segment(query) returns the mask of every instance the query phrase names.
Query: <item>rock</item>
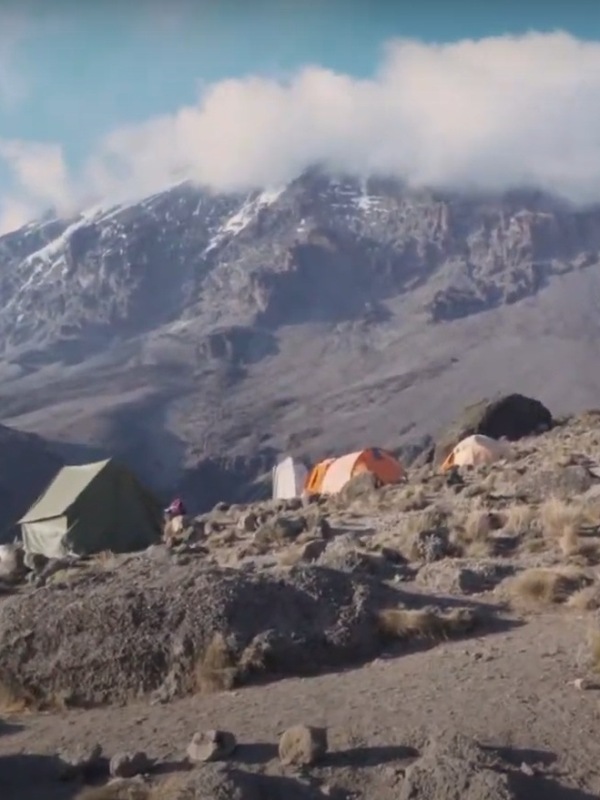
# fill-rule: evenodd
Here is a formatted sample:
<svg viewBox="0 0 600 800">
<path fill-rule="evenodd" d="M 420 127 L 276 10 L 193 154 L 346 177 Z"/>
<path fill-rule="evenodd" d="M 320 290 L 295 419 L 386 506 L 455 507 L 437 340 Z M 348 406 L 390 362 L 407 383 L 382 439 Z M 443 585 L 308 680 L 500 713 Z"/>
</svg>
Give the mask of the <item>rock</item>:
<svg viewBox="0 0 600 800">
<path fill-rule="evenodd" d="M 0 545 L 0 578 L 7 582 L 15 582 L 19 580 L 24 576 L 25 570 L 24 559 L 25 555 L 22 547 L 12 544 Z"/>
<path fill-rule="evenodd" d="M 118 778 L 131 778 L 149 772 L 153 765 L 144 751 L 137 751 L 133 753 L 118 753 L 112 756 L 109 766 L 110 776 Z"/>
<path fill-rule="evenodd" d="M 291 517 L 285 516 L 279 516 L 270 521 L 266 522 L 255 534 L 254 539 L 255 543 L 261 551 L 266 551 L 275 545 L 282 545 L 294 540 L 307 529 L 307 522 L 304 516 Z"/>
<path fill-rule="evenodd" d="M 256 531 L 259 525 L 257 515 L 251 511 L 246 513 L 241 516 L 238 522 L 238 528 L 243 531 L 248 532 L 252 532 Z"/>
<path fill-rule="evenodd" d="M 223 501 L 220 501 L 215 504 L 213 508 L 213 512 L 217 512 L 224 513 L 230 510 L 230 504 L 227 503 Z"/>
<path fill-rule="evenodd" d="M 281 764 L 288 766 L 292 765 L 299 766 L 312 765 L 322 757 L 327 751 L 328 747 L 327 730 L 323 728 L 312 727 L 303 725 L 296 725 L 286 730 L 280 738 L 278 751 Z"/>
<path fill-rule="evenodd" d="M 186 777 L 182 778 L 180 790 L 175 793 L 168 792 L 169 800 L 264 800 L 272 798 L 276 800 L 288 800 L 286 795 L 278 792 L 276 787 L 273 792 L 269 783 L 278 779 L 259 775 L 226 763 L 212 763 L 193 770 Z"/>
<path fill-rule="evenodd" d="M 364 499 L 374 494 L 379 487 L 379 480 L 372 472 L 363 472 L 353 477 L 345 484 L 337 495 L 337 499 L 340 505 L 347 505 L 358 499 Z"/>
<path fill-rule="evenodd" d="M 380 551 L 381 555 L 384 559 L 392 564 L 399 565 L 403 565 L 407 563 L 407 561 L 400 551 L 394 548 L 383 546 Z"/>
<path fill-rule="evenodd" d="M 483 434 L 495 439 L 505 438 L 512 441 L 550 429 L 553 424 L 553 418 L 549 410 L 538 400 L 518 394 L 509 394 L 492 401 L 484 400 L 467 407 L 459 419 L 437 440 L 433 458 L 434 464 L 439 465 L 459 441 L 472 434 Z"/>
<path fill-rule="evenodd" d="M 302 499 L 298 497 L 299 498 L 289 498 L 283 501 L 282 505 L 284 510 L 290 511 L 294 511 L 298 510 L 304 506 Z"/>
<path fill-rule="evenodd" d="M 301 498 L 302 504 L 305 508 L 319 503 L 321 495 L 316 493 L 304 493 Z"/>
<path fill-rule="evenodd" d="M 2 597 L 0 635 L 1 668 L 9 675 L 17 675 L 35 695 L 48 700 L 65 692 L 72 692 L 80 705 L 128 702 L 131 697 L 150 697 L 177 667 L 187 678 L 174 688 L 179 697 L 192 690 L 188 680 L 218 630 L 232 645 L 231 659 L 235 664 L 248 644 L 264 631 L 275 630 L 279 644 L 266 662 L 262 678 L 303 673 L 375 656 L 383 646 L 371 620 L 382 602 L 397 604 L 394 590 L 346 573 L 307 564 L 284 571 L 265 569 L 263 559 L 253 574 L 241 568 L 220 567 L 198 557 L 187 566 L 165 568 L 164 564 L 145 557 L 131 558 L 123 568 L 103 571 L 100 580 L 82 579 L 73 583 L 68 592 L 50 583 L 44 591 L 30 591 Z M 174 632 L 185 645 L 184 653 L 173 653 Z M 231 664 L 217 662 L 211 669 L 229 674 Z M 55 667 L 56 654 L 60 649 L 61 669 Z"/>
<path fill-rule="evenodd" d="M 60 769 L 59 773 L 62 780 L 72 780 L 80 777 L 84 779 L 94 778 L 108 772 L 108 760 L 104 758 L 101 745 L 97 744 L 89 746 L 83 745 L 71 752 L 61 752 L 59 755 L 60 765 Z"/>
<path fill-rule="evenodd" d="M 169 550 L 166 544 L 152 544 L 144 551 L 144 555 L 152 559 L 166 563 L 169 559 Z"/>
<path fill-rule="evenodd" d="M 318 560 L 325 550 L 328 543 L 321 539 L 312 539 L 298 546 L 297 557 L 298 555 L 299 560 L 306 562 L 313 562 Z"/>
<path fill-rule="evenodd" d="M 41 554 L 27 552 L 24 556 L 24 565 L 29 569 L 37 573 L 41 572 L 50 560 L 45 556 Z"/>
<path fill-rule="evenodd" d="M 224 760 L 233 754 L 237 746 L 236 738 L 232 733 L 224 731 L 214 730 L 210 730 L 205 732 L 199 732 L 195 733 L 186 751 L 188 760 L 193 763 L 197 763 Z"/>
<path fill-rule="evenodd" d="M 514 573 L 514 568 L 509 564 L 493 562 L 474 562 L 467 565 L 462 565 L 452 561 L 440 561 L 433 563 L 426 563 L 419 571 L 416 577 L 416 583 L 429 589 L 447 594 L 459 593 L 466 594 L 477 594 L 492 590 L 505 578 Z"/>
<path fill-rule="evenodd" d="M 446 743 L 431 741 L 426 747 L 421 757 L 406 769 L 405 776 L 397 796 L 401 800 L 517 800 L 508 777 L 495 769 L 493 765 L 488 763 L 477 748 L 458 741 Z"/>
</svg>

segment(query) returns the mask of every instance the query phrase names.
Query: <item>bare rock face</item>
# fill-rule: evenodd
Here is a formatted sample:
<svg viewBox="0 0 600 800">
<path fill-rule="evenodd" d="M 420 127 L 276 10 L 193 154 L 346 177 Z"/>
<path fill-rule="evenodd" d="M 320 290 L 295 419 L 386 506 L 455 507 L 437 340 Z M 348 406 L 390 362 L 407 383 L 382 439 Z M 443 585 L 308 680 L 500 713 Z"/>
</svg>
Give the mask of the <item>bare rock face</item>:
<svg viewBox="0 0 600 800">
<path fill-rule="evenodd" d="M 123 702 L 159 691 L 169 698 L 198 690 L 206 684 L 214 690 L 250 680 L 256 671 L 263 676 L 304 673 L 373 656 L 382 648 L 372 619 L 380 605 L 397 604 L 396 592 L 377 582 L 322 567 L 306 565 L 293 567 L 284 573 L 254 572 L 216 567 L 202 561 L 176 564 L 149 557 L 144 552 L 116 571 L 90 570 L 71 580 L 68 593 L 50 582 L 40 591 L 4 598 L 0 606 L 0 673 L 18 686 L 23 685 L 42 698 L 67 692 L 73 703 Z M 60 670 L 56 661 L 57 647 L 60 654 Z"/>
<path fill-rule="evenodd" d="M 419 759 L 408 767 L 398 795 L 399 800 L 516 800 L 507 776 L 493 769 L 477 746 L 457 736 L 448 742 L 430 741 Z"/>
<path fill-rule="evenodd" d="M 491 401 L 484 400 L 466 408 L 460 418 L 438 439 L 433 458 L 435 464 L 441 463 L 460 440 L 474 434 L 482 434 L 497 439 L 505 438 L 513 441 L 531 435 L 545 432 L 553 426 L 553 419 L 551 413 L 540 401 L 518 394 L 510 394 Z"/>
<path fill-rule="evenodd" d="M 231 733 L 226 731 L 212 730 L 204 732 L 199 732 L 195 733 L 186 751 L 188 759 L 193 763 L 215 761 L 223 760 L 232 755 L 236 748 L 237 744 L 235 736 Z"/>
<path fill-rule="evenodd" d="M 279 744 L 279 757 L 282 765 L 307 766 L 316 763 L 328 750 L 327 729 L 302 725 L 297 725 L 288 729 L 282 734 Z"/>
<path fill-rule="evenodd" d="M 143 751 L 137 751 L 133 753 L 118 753 L 112 756 L 109 767 L 110 775 L 116 778 L 130 778 L 147 773 L 152 767 L 153 763 Z"/>
<path fill-rule="evenodd" d="M 147 484 L 183 495 L 193 513 L 212 508 L 219 499 L 244 502 L 268 496 L 270 470 L 283 450 L 312 459 L 376 442 L 411 447 L 447 423 L 464 403 L 512 380 L 515 351 L 513 330 L 522 331 L 518 354 L 530 364 L 523 389 L 533 395 L 547 388 L 552 406 L 593 405 L 599 389 L 595 376 L 577 380 L 595 342 L 592 282 L 600 251 L 600 211 L 575 208 L 537 192 L 514 192 L 486 197 L 435 191 L 412 191 L 397 181 L 328 175 L 313 168 L 276 192 L 216 195 L 188 183 L 169 188 L 135 204 L 98 209 L 69 220 L 44 220 L 0 238 L 2 316 L 0 320 L 0 416 L 11 424 L 72 445 L 87 441 L 133 466 Z M 16 496 L 17 482 L 7 486 L 0 505 Z M 525 319 L 521 299 L 537 298 Z M 564 375 L 563 382 L 545 380 L 550 371 Z"/>
</svg>

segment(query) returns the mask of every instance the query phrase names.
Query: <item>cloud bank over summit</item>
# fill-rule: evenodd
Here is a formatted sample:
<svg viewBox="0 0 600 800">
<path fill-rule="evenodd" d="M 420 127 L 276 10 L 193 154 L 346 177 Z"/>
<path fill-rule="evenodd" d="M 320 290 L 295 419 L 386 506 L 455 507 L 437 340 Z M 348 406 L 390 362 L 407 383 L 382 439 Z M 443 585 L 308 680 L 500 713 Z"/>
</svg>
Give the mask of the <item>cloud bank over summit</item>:
<svg viewBox="0 0 600 800">
<path fill-rule="evenodd" d="M 0 231 L 13 228 L 52 205 L 61 214 L 70 214 L 89 202 L 116 202 L 148 194 L 177 179 L 188 178 L 219 191 L 241 190 L 284 183 L 315 163 L 357 174 L 382 174 L 400 177 L 413 185 L 434 185 L 452 188 L 499 190 L 526 185 L 555 192 L 581 204 L 600 200 L 600 42 L 580 41 L 567 33 L 496 37 L 436 45 L 407 40 L 389 42 L 374 78 L 365 81 L 310 65 L 285 80 L 253 76 L 223 81 L 204 88 L 195 106 L 183 107 L 176 114 L 117 129 L 100 141 L 76 175 L 68 170 L 59 143 L 0 141 L 0 156 L 13 171 L 17 188 L 11 197 L 0 198 Z"/>
</svg>

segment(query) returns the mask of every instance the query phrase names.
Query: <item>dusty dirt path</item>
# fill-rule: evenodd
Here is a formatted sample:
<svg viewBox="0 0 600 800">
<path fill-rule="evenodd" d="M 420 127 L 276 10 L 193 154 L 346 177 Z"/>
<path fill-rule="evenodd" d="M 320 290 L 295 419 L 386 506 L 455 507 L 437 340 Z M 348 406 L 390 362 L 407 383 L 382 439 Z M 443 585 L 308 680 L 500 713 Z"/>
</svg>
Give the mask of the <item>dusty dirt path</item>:
<svg viewBox="0 0 600 800">
<path fill-rule="evenodd" d="M 510 748 L 508 755 L 518 767 L 524 760 L 540 774 L 524 778 L 523 800 L 562 798 L 578 800 L 600 797 L 600 765 L 598 761 L 599 692 L 578 690 L 568 683 L 583 673 L 578 667 L 590 618 L 552 614 L 533 618 L 526 624 L 501 633 L 438 645 L 428 650 L 383 659 L 345 672 L 280 682 L 218 695 L 188 698 L 165 705 L 138 704 L 126 707 L 26 716 L 10 719 L 0 740 L 0 755 L 35 754 L 42 756 L 86 742 L 100 742 L 107 752 L 144 748 L 149 755 L 169 761 L 181 758 L 194 730 L 217 727 L 233 730 L 242 746 L 238 758 L 255 768 L 278 771 L 275 746 L 279 732 L 297 722 L 328 726 L 333 757 L 315 772 L 327 783 L 351 789 L 360 797 L 388 800 L 398 797 L 396 766 L 406 762 L 406 746 L 418 744 L 419 734 L 459 732 L 486 744 Z M 3 800 L 40 800 L 40 793 L 26 784 L 27 775 L 23 774 L 2 791 Z M 46 800 L 72 797 L 64 786 L 54 785 L 43 794 Z"/>
</svg>

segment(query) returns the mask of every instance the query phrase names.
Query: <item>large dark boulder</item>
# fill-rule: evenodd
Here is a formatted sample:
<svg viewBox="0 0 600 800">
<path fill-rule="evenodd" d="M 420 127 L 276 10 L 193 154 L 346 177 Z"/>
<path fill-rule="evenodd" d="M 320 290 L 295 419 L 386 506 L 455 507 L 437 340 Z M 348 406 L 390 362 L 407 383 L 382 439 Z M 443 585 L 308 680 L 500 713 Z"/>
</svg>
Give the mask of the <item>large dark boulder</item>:
<svg viewBox="0 0 600 800">
<path fill-rule="evenodd" d="M 450 426 L 437 441 L 433 455 L 433 460 L 436 465 L 442 462 L 457 443 L 469 435 L 480 434 L 497 439 L 505 438 L 512 441 L 548 430 L 554 425 L 551 413 L 540 401 L 516 393 L 503 396 L 491 401 L 486 399 L 467 407 L 457 421 Z"/>
</svg>

